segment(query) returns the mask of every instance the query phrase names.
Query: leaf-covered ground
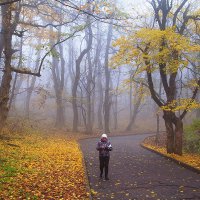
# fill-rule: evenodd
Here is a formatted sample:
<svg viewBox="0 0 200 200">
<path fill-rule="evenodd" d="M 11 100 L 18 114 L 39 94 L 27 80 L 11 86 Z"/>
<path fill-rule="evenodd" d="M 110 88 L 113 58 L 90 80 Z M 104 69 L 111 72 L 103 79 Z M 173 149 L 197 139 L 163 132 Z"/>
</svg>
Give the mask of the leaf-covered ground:
<svg viewBox="0 0 200 200">
<path fill-rule="evenodd" d="M 168 157 L 172 158 L 176 160 L 184 163 L 200 170 L 200 156 L 199 154 L 195 154 L 183 153 L 183 155 L 181 156 L 174 154 L 168 154 L 165 147 L 161 147 L 150 144 L 144 143 L 142 145 L 148 148 L 158 152 Z"/>
<path fill-rule="evenodd" d="M 35 135 L 15 136 L 11 139 L 1 138 L 0 143 L 0 199 L 43 199 L 67 199 L 71 200 L 73 199 L 84 200 L 88 199 L 88 194 L 86 188 L 87 181 L 86 183 L 81 152 L 78 144 L 75 139 L 71 138 L 66 139 L 68 136 L 43 136 L 40 134 L 33 134 Z"/>
</svg>

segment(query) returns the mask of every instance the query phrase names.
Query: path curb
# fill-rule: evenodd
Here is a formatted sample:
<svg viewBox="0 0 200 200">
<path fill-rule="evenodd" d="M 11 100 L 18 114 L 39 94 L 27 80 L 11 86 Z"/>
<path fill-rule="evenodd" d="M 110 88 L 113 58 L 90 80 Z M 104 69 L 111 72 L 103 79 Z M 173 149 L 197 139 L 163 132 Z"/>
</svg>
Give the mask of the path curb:
<svg viewBox="0 0 200 200">
<path fill-rule="evenodd" d="M 81 143 L 78 143 L 80 151 L 81 151 L 82 157 L 82 162 L 85 174 L 84 172 L 85 176 L 86 184 L 86 187 L 87 191 L 89 195 L 89 197 L 88 195 L 89 200 L 93 200 L 91 193 L 91 188 L 90 187 L 88 175 L 87 171 L 86 166 L 84 155 L 81 149 L 80 144 Z"/>
<path fill-rule="evenodd" d="M 140 146 L 143 148 L 148 150 L 161 156 L 164 157 L 164 158 L 172 161 L 178 165 L 190 170 L 198 174 L 200 174 L 200 170 L 185 163 L 174 158 L 168 156 L 164 154 L 162 154 L 162 153 L 150 148 L 145 146 L 145 145 L 141 143 Z"/>
</svg>

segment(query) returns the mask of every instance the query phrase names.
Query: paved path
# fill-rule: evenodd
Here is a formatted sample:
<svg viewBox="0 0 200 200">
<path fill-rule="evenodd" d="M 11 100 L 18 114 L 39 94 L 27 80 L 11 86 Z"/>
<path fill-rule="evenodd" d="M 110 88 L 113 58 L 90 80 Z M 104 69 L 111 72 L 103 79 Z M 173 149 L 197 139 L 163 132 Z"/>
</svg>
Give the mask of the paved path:
<svg viewBox="0 0 200 200">
<path fill-rule="evenodd" d="M 137 135 L 133 136 L 115 137 L 110 138 L 113 148 L 111 155 L 109 169 L 109 173 L 110 181 L 99 180 L 99 169 L 98 152 L 95 150 L 98 139 L 87 139 L 81 141 L 81 147 L 85 157 L 86 165 L 91 188 L 98 193 L 93 195 L 93 199 L 108 200 L 108 199 L 123 200 L 132 200 L 155 199 L 165 200 L 174 199 L 190 199 L 194 200 L 196 199 L 200 200 L 200 175 L 184 168 L 156 154 L 142 148 L 139 144 L 148 135 Z"/>
</svg>

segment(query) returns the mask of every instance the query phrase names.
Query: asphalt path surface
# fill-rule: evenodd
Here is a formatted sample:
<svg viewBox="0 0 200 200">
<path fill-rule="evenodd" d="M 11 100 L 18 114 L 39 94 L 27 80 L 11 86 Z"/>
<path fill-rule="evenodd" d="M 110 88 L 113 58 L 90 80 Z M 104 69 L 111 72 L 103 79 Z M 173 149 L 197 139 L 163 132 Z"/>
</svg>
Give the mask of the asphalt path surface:
<svg viewBox="0 0 200 200">
<path fill-rule="evenodd" d="M 92 193 L 92 197 L 94 200 L 98 199 L 103 200 L 113 199 L 118 200 L 132 200 L 155 199 L 159 200 L 180 199 L 190 199 L 194 200 L 196 199 L 200 200 L 200 175 L 194 172 L 184 168 L 171 161 L 141 147 L 140 144 L 147 135 L 134 135 L 132 136 L 118 136 L 109 138 L 110 141 L 113 147 L 111 154 L 109 166 L 109 176 L 110 180 L 108 181 L 99 178 L 100 173 L 99 166 L 98 152 L 96 150 L 98 139 L 86 139 L 81 141 L 81 148 L 84 154 L 88 177 Z"/>
</svg>

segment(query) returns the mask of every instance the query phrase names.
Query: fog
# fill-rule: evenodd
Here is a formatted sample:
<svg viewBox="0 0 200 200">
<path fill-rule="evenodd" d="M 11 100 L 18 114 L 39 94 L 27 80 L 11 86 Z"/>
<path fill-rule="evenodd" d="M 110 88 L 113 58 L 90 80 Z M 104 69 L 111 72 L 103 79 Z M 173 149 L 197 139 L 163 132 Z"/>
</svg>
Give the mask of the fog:
<svg viewBox="0 0 200 200">
<path fill-rule="evenodd" d="M 94 5 L 91 0 L 89 6 L 84 2 L 66 3 L 56 3 L 49 1 L 40 5 L 39 1 L 35 0 L 22 7 L 19 19 L 15 23 L 16 30 L 12 37 L 12 49 L 17 51 L 12 56 L 12 66 L 16 68 L 35 73 L 41 68 L 41 76 L 13 72 L 9 92 L 9 99 L 8 103 L 9 111 L 8 115 L 10 120 L 29 121 L 33 126 L 46 127 L 52 129 L 57 128 L 65 131 L 84 132 L 91 134 L 98 132 L 149 132 L 158 130 L 157 124 L 159 118 L 160 130 L 164 130 L 164 124 L 162 111 L 152 99 L 149 90 L 145 90 L 142 95 L 139 92 L 140 84 L 134 81 L 133 77 L 136 66 L 132 65 L 123 65 L 113 69 L 110 65 L 111 57 L 119 50 L 111 45 L 115 40 L 130 31 L 143 27 L 152 27 L 154 19 L 153 10 L 149 2 L 145 0 L 108 1 L 108 5 L 99 1 L 99 10 L 94 11 L 98 6 L 98 2 Z M 5 56 L 1 50 L 1 73 L 0 80 L 3 81 L 3 77 Z M 157 92 L 159 89 L 159 74 L 155 73 L 153 76 Z M 188 124 L 196 115 L 195 111 L 189 113 L 185 119 Z M 186 88 L 181 89 L 181 96 L 193 94 Z M 12 18 L 16 18 L 20 3 L 17 3 Z M 186 69 L 182 75 L 192 77 Z M 21 30 L 23 37 L 18 37 L 16 33 L 20 33 Z M 140 78 L 145 78 L 144 73 L 141 73 Z M 4 27 L 1 19 L 1 29 L 5 28 Z M 109 10 L 103 13 L 102 8 Z M 46 15 L 45 10 L 50 12 Z M 30 8 L 33 4 L 36 7 Z"/>
</svg>

